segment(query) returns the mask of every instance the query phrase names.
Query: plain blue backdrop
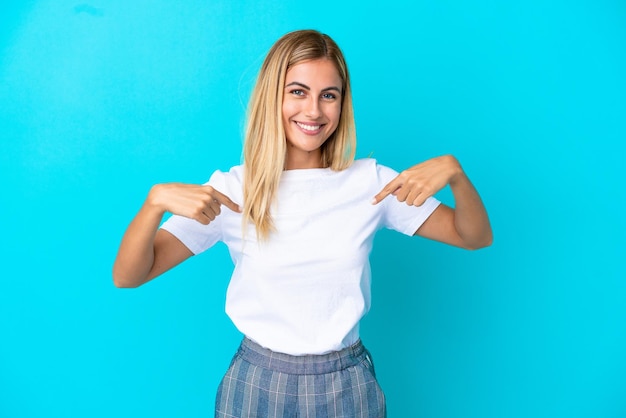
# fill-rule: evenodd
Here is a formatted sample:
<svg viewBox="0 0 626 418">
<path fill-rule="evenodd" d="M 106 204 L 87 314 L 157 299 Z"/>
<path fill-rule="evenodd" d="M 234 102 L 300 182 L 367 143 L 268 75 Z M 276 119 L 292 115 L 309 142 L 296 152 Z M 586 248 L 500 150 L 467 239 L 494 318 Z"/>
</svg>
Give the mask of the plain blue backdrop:
<svg viewBox="0 0 626 418">
<path fill-rule="evenodd" d="M 495 235 L 494 246 L 473 253 L 385 231 L 378 236 L 373 254 L 373 310 L 363 321 L 362 336 L 373 353 L 391 417 L 461 418 L 617 418 L 626 416 L 626 312 L 624 149 L 626 137 L 626 5 L 620 0 L 432 1 L 342 2 L 330 1 L 94 1 L 41 0 L 4 2 L 0 9 L 0 207 L 2 239 L 0 282 L 0 418 L 211 417 L 215 390 L 241 338 L 222 310 L 232 264 L 223 245 L 214 248 L 137 290 L 115 289 L 110 272 L 121 236 L 153 184 L 170 181 L 204 183 L 213 171 L 239 164 L 246 102 L 262 58 L 276 38 L 293 29 L 314 28 L 331 34 L 344 50 L 352 72 L 360 157 L 371 156 L 399 170 L 439 154 L 456 154 L 488 206 Z M 438 196 L 452 204 L 448 189 Z"/>
</svg>

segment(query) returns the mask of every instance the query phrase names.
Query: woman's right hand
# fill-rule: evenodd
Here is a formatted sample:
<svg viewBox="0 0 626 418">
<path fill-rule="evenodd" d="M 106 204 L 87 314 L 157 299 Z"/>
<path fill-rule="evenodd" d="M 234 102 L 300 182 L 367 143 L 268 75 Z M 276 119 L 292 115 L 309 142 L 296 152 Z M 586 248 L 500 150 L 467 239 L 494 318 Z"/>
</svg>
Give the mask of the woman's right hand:
<svg viewBox="0 0 626 418">
<path fill-rule="evenodd" d="M 128 227 L 122 239 L 113 268 L 114 283 L 118 287 L 136 287 L 159 275 L 192 256 L 192 252 L 180 241 L 167 231 L 158 228 L 165 212 L 186 217 L 207 225 L 219 215 L 223 205 L 236 212 L 241 212 L 240 207 L 224 194 L 207 185 L 194 185 L 178 183 L 153 185 L 144 204 Z"/>
<path fill-rule="evenodd" d="M 166 183 L 153 186 L 147 198 L 147 203 L 163 212 L 168 212 L 195 220 L 205 225 L 209 224 L 212 221 L 220 214 L 222 204 L 234 212 L 241 212 L 241 208 L 227 196 L 209 185 L 198 185 L 178 183 Z"/>
</svg>

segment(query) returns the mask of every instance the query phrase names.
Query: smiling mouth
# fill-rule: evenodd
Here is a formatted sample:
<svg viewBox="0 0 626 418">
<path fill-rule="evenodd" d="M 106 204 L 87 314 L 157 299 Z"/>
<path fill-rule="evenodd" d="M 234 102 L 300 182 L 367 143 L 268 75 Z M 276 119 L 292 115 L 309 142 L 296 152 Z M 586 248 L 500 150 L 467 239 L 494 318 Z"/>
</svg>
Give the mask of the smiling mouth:
<svg viewBox="0 0 626 418">
<path fill-rule="evenodd" d="M 323 125 L 319 124 L 306 124 L 299 122 L 295 122 L 300 128 L 306 131 L 311 132 L 315 132 L 319 130 L 320 130 Z"/>
</svg>

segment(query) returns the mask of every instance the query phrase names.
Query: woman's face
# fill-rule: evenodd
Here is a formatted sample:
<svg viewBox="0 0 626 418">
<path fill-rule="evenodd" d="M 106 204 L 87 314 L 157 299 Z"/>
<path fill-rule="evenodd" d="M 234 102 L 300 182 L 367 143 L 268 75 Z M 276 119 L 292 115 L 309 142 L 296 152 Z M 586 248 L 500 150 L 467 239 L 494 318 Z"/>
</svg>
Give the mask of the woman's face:
<svg viewBox="0 0 626 418">
<path fill-rule="evenodd" d="M 293 66 L 287 71 L 284 90 L 282 111 L 284 128 L 287 141 L 287 156 L 285 169 L 321 168 L 321 147 L 336 129 L 338 125 L 341 112 L 342 80 L 335 66 L 329 59 L 318 59 L 300 63 Z"/>
</svg>

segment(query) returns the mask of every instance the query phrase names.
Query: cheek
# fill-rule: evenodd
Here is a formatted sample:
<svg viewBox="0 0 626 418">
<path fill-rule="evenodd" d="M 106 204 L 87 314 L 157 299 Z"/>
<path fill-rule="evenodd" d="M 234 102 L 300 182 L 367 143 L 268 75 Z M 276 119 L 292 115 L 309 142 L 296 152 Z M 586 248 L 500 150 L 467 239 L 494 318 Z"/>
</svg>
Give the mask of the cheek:
<svg viewBox="0 0 626 418">
<path fill-rule="evenodd" d="M 295 113 L 293 108 L 293 104 L 287 102 L 283 102 L 282 109 L 282 122 L 283 128 L 285 135 L 288 140 L 291 135 L 293 127 L 290 123 L 290 118 L 294 116 Z"/>
<path fill-rule="evenodd" d="M 327 116 L 332 122 L 335 126 L 338 125 L 341 113 L 341 105 L 336 105 L 329 109 Z"/>
<path fill-rule="evenodd" d="M 288 121 L 290 117 L 297 113 L 296 106 L 292 101 L 287 100 L 283 102 L 282 109 L 282 113 L 284 122 Z"/>
</svg>

